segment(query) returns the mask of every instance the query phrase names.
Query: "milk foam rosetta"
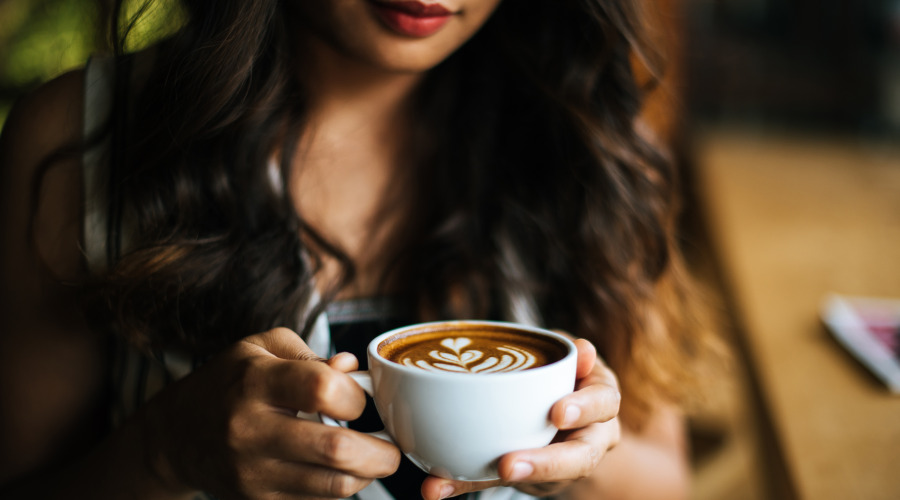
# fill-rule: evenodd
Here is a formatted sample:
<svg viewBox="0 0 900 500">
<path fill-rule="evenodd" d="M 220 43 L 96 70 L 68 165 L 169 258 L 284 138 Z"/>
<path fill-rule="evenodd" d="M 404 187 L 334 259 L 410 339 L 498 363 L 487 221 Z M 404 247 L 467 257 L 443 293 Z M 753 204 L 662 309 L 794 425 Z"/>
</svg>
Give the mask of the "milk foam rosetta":
<svg viewBox="0 0 900 500">
<path fill-rule="evenodd" d="M 522 346 L 504 345 L 493 347 L 493 354 L 486 356 L 484 352 L 476 347 L 468 348 L 472 343 L 472 339 L 465 337 L 447 337 L 440 340 L 440 345 L 443 349 L 433 349 L 428 354 L 430 359 L 421 359 L 415 360 L 409 357 L 402 358 L 402 365 L 433 371 L 465 372 L 470 373 L 499 373 L 526 370 L 537 365 L 537 355 Z"/>
</svg>

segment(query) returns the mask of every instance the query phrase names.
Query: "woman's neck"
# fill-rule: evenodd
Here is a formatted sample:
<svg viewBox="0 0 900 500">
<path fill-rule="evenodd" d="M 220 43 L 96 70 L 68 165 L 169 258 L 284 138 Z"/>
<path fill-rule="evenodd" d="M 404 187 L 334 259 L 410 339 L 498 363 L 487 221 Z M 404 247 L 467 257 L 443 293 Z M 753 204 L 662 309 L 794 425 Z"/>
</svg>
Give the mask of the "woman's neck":
<svg viewBox="0 0 900 500">
<path fill-rule="evenodd" d="M 408 211 L 402 202 L 403 172 L 414 163 L 409 137 L 412 94 L 423 75 L 388 72 L 349 58 L 319 40 L 310 40 L 302 65 L 309 99 L 307 126 L 294 159 L 291 189 L 299 214 L 327 239 L 346 252 L 356 265 L 357 279 L 343 295 L 368 295 L 375 291 L 395 229 Z M 332 283 L 340 271 L 335 263 L 328 259 L 319 282 Z"/>
</svg>

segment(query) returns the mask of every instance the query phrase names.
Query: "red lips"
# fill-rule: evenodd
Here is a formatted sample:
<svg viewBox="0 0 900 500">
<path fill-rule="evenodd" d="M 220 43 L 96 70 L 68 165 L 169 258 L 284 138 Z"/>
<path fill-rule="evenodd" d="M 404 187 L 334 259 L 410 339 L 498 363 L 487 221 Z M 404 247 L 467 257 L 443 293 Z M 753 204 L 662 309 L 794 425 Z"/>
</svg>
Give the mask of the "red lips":
<svg viewBox="0 0 900 500">
<path fill-rule="evenodd" d="M 427 37 L 439 31 L 454 13 L 439 3 L 424 3 L 416 1 L 395 1 L 373 0 L 372 4 L 379 17 L 386 26 L 400 35 L 418 38 Z"/>
<path fill-rule="evenodd" d="M 427 4 L 415 1 L 384 1 L 380 2 L 376 2 L 387 8 L 394 9 L 416 17 L 431 17 L 448 16 L 453 13 L 445 7 L 438 3 Z"/>
</svg>

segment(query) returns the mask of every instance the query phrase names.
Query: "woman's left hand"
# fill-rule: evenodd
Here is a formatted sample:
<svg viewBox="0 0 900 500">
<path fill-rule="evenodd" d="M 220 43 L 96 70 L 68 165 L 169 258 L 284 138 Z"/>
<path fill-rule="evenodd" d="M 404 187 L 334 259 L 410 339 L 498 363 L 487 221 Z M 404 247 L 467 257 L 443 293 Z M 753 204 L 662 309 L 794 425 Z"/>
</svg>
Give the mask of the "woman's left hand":
<svg viewBox="0 0 900 500">
<path fill-rule="evenodd" d="M 498 467 L 501 480 L 486 482 L 461 482 L 429 476 L 422 485 L 421 491 L 425 500 L 437 500 L 497 486 L 512 486 L 524 492 L 537 496 L 553 495 L 561 491 L 574 481 L 592 475 L 606 453 L 619 442 L 621 431 L 618 419 L 620 393 L 616 375 L 598 358 L 595 347 L 583 338 L 575 341 L 578 350 L 578 357 L 575 392 L 559 400 L 551 409 L 550 418 L 559 431 L 552 443 L 545 448 L 512 452 L 501 457 Z"/>
</svg>

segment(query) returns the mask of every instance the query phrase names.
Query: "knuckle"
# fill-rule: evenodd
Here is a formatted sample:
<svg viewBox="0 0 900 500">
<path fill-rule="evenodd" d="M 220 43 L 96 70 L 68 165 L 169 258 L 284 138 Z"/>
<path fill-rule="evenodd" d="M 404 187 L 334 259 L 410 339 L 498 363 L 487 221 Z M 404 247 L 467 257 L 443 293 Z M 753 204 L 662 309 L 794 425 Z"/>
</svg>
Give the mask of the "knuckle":
<svg viewBox="0 0 900 500">
<path fill-rule="evenodd" d="M 609 446 L 608 445 L 607 451 L 612 449 L 620 443 L 621 439 L 622 432 L 621 427 L 616 421 L 613 431 Z"/>
<path fill-rule="evenodd" d="M 334 400 L 338 389 L 337 380 L 329 370 L 318 370 L 311 378 L 309 385 L 314 405 L 316 409 L 321 409 Z"/>
<path fill-rule="evenodd" d="M 339 429 L 331 432 L 326 432 L 322 434 L 320 448 L 327 466 L 345 468 L 354 453 L 354 447 L 352 438 L 344 432 Z"/>
<path fill-rule="evenodd" d="M 248 467 L 238 467 L 234 472 L 234 483 L 231 488 L 231 491 L 240 499 L 251 499 L 257 497 L 256 479 Z"/>
<path fill-rule="evenodd" d="M 247 449 L 253 437 L 255 427 L 243 413 L 235 413 L 230 415 L 227 422 L 226 437 L 228 448 L 234 451 L 239 451 Z"/>
<path fill-rule="evenodd" d="M 270 380 L 289 381 L 294 380 L 297 375 L 296 368 L 294 363 L 280 361 L 271 363 L 271 366 L 269 367 L 265 376 Z"/>
<path fill-rule="evenodd" d="M 620 412 L 621 394 L 618 390 L 609 389 L 604 392 L 603 404 L 607 415 L 610 417 L 605 420 L 613 418 Z"/>
<path fill-rule="evenodd" d="M 601 451 L 597 446 L 594 446 L 590 443 L 582 441 L 581 446 L 582 449 L 581 454 L 585 457 L 581 462 L 582 466 L 581 466 L 578 474 L 578 478 L 583 478 L 592 474 L 595 469 L 599 466 L 603 458 L 605 450 Z"/>
<path fill-rule="evenodd" d="M 220 471 L 218 488 L 230 492 L 231 498 L 244 500 L 243 499 L 256 498 L 256 483 L 253 477 L 252 471 L 253 467 L 246 462 L 241 460 L 228 460 Z"/>
<path fill-rule="evenodd" d="M 558 478 L 561 472 L 561 465 L 560 461 L 554 460 L 549 460 L 543 463 L 543 467 L 542 476 L 548 478 Z"/>
<path fill-rule="evenodd" d="M 586 461 L 586 469 L 582 473 L 582 477 L 588 476 L 599 466 L 602 459 L 602 455 L 600 451 L 596 448 L 592 446 L 588 446 L 589 450 L 588 453 L 588 457 Z"/>
<path fill-rule="evenodd" d="M 617 414 L 620 408 L 622 396 L 620 391 L 616 390 L 613 390 L 611 395 L 612 403 L 616 410 Z"/>
<path fill-rule="evenodd" d="M 330 494 L 340 498 L 350 497 L 359 491 L 359 485 L 357 480 L 350 475 L 337 471 L 333 471 L 331 474 L 329 490 Z"/>
<path fill-rule="evenodd" d="M 385 476 L 390 475 L 395 473 L 399 469 L 401 462 L 402 458 L 402 454 L 398 448 L 394 447 L 388 452 L 388 456 L 382 462 L 385 468 Z"/>
<path fill-rule="evenodd" d="M 543 466 L 542 477 L 552 481 L 569 481 L 581 479 L 590 476 L 600 464 L 603 454 L 599 449 L 584 441 L 578 440 L 571 444 L 578 446 L 569 452 L 569 458 L 565 460 L 548 460 Z"/>
<path fill-rule="evenodd" d="M 231 395 L 233 398 L 244 399 L 258 393 L 264 385 L 265 377 L 265 363 L 263 359 L 257 356 L 252 356 L 240 359 L 236 362 L 231 372 L 233 376 Z"/>
</svg>

